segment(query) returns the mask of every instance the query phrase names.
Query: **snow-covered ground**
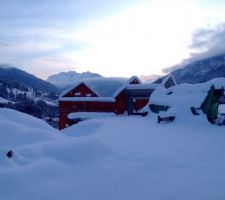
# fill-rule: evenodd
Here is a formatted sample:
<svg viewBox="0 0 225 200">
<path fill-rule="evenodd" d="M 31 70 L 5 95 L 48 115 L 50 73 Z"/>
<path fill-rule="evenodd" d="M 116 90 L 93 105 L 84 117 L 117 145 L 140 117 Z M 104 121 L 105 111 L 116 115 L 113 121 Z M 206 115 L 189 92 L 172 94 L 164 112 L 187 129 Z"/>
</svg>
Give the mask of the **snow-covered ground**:
<svg viewBox="0 0 225 200">
<path fill-rule="evenodd" d="M 69 200 L 100 200 L 104 199 L 111 200 L 191 200 L 224 200 L 225 196 L 225 132 L 223 127 L 218 127 L 210 124 L 204 115 L 196 116 L 191 116 L 188 120 L 179 116 L 171 123 L 157 124 L 157 115 L 151 114 L 146 117 L 130 117 L 126 116 L 118 117 L 111 117 L 87 120 L 59 132 L 50 127 L 42 121 L 16 111 L 5 109 L 0 109 L 0 199 L 9 200 L 15 199 L 30 200 L 60 200 L 64 199 Z M 15 155 L 10 159 L 5 155 L 11 148 Z"/>
</svg>

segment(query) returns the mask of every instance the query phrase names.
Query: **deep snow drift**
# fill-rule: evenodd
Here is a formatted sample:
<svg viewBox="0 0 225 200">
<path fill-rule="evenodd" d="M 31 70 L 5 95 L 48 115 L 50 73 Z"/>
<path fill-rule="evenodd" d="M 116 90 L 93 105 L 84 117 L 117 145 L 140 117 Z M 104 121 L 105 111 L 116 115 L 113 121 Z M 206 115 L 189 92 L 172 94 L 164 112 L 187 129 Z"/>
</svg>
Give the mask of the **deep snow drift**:
<svg viewBox="0 0 225 200">
<path fill-rule="evenodd" d="M 191 200 L 223 200 L 225 196 L 225 132 L 223 127 L 219 127 L 209 124 L 204 115 L 192 116 L 189 120 L 176 118 L 173 123 L 156 124 L 157 115 L 151 114 L 146 117 L 106 117 L 102 119 L 89 119 L 59 132 L 53 129 L 43 122 L 27 115 L 7 109 L 0 109 L 0 199 L 9 200 L 15 199 L 30 200 L 63 200 L 87 200 L 92 199 L 123 200 L 127 199 L 132 200 Z M 14 155 L 10 160 L 5 155 L 9 149 L 13 149 Z"/>
</svg>

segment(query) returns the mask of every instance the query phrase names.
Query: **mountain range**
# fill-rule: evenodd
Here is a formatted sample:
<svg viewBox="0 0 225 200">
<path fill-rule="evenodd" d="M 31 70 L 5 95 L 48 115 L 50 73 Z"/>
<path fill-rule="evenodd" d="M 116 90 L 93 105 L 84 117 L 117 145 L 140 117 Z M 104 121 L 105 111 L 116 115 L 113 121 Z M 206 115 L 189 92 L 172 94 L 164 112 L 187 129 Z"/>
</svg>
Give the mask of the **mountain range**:
<svg viewBox="0 0 225 200">
<path fill-rule="evenodd" d="M 0 80 L 3 80 L 7 82 L 12 82 L 20 84 L 26 87 L 31 87 L 42 92 L 58 92 L 59 90 L 56 86 L 35 76 L 17 68 L 7 65 L 0 65 Z"/>
<path fill-rule="evenodd" d="M 61 72 L 57 74 L 52 75 L 47 78 L 47 81 L 52 84 L 58 87 L 59 88 L 65 88 L 70 86 L 74 84 L 79 81 L 93 78 L 97 78 L 102 77 L 100 74 L 94 73 L 88 71 L 86 72 L 80 73 L 73 71 L 70 71 L 66 72 Z"/>
<path fill-rule="evenodd" d="M 192 62 L 186 65 L 179 69 L 173 71 L 169 74 L 173 75 L 178 84 L 181 83 L 200 83 L 208 81 L 214 78 L 225 77 L 225 54 L 221 54 L 223 55 L 219 55 Z M 78 81 L 88 79 L 90 78 L 103 77 L 99 74 L 89 72 L 79 73 L 78 73 L 74 71 L 71 71 L 67 72 L 63 72 L 51 76 L 46 80 L 53 84 L 61 88 L 71 85 L 77 82 Z M 139 77 L 142 81 L 143 82 L 159 82 L 165 76 L 161 77 L 154 75 L 144 75 Z"/>
<path fill-rule="evenodd" d="M 90 71 L 79 73 L 75 71 L 69 71 L 67 72 L 61 72 L 57 74 L 52 75 L 47 78 L 47 81 L 52 84 L 56 86 L 61 89 L 67 88 L 75 84 L 79 81 L 84 81 L 88 80 L 88 81 L 94 78 L 103 78 L 103 76 L 97 73 L 89 72 Z M 138 78 L 144 83 L 150 83 L 161 77 L 158 75 L 142 75 Z M 118 79 L 120 79 L 119 76 Z"/>
<path fill-rule="evenodd" d="M 177 83 L 200 83 L 208 81 L 214 78 L 225 77 L 225 55 L 220 55 L 212 57 L 193 62 L 187 65 L 180 69 L 176 70 L 171 73 L 174 77 L 176 79 Z"/>
</svg>

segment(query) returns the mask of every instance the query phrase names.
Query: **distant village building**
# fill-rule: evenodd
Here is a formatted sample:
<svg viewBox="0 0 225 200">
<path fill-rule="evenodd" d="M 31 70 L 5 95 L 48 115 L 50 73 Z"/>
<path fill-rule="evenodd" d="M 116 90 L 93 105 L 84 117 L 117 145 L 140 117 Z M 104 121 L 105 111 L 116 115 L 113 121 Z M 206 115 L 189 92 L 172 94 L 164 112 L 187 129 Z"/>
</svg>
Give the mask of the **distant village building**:
<svg viewBox="0 0 225 200">
<path fill-rule="evenodd" d="M 59 129 L 65 128 L 71 124 L 69 116 L 71 113 L 86 112 L 112 113 L 118 115 L 126 113 L 131 114 L 136 113 L 140 110 L 145 106 L 146 106 L 152 93 L 158 86 L 162 86 L 168 88 L 177 84 L 171 75 L 161 80 L 161 82 L 150 84 L 142 84 L 137 77 L 133 76 L 125 83 L 119 87 L 114 87 L 110 89 L 110 82 L 113 79 L 104 79 L 105 84 L 101 84 L 101 88 L 96 88 L 92 85 L 84 81 L 77 84 L 62 94 L 59 100 L 59 108 L 60 112 L 59 123 Z M 107 91 L 107 87 L 109 88 L 107 94 L 101 91 Z"/>
</svg>

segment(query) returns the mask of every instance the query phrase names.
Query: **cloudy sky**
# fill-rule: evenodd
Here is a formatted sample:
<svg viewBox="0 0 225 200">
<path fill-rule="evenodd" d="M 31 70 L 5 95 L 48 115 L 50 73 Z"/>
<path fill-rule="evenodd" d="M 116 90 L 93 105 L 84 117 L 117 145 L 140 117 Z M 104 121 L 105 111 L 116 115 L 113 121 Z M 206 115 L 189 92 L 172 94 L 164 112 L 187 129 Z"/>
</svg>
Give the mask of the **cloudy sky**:
<svg viewBox="0 0 225 200">
<path fill-rule="evenodd" d="M 0 63 L 5 63 L 13 65 L 43 78 L 62 71 L 75 70 L 80 72 L 89 70 L 107 76 L 122 76 L 141 75 L 160 74 L 167 72 L 166 68 L 188 61 L 225 52 L 224 46 L 225 40 L 225 0 L 184 0 L 34 0 L 0 0 Z"/>
</svg>

